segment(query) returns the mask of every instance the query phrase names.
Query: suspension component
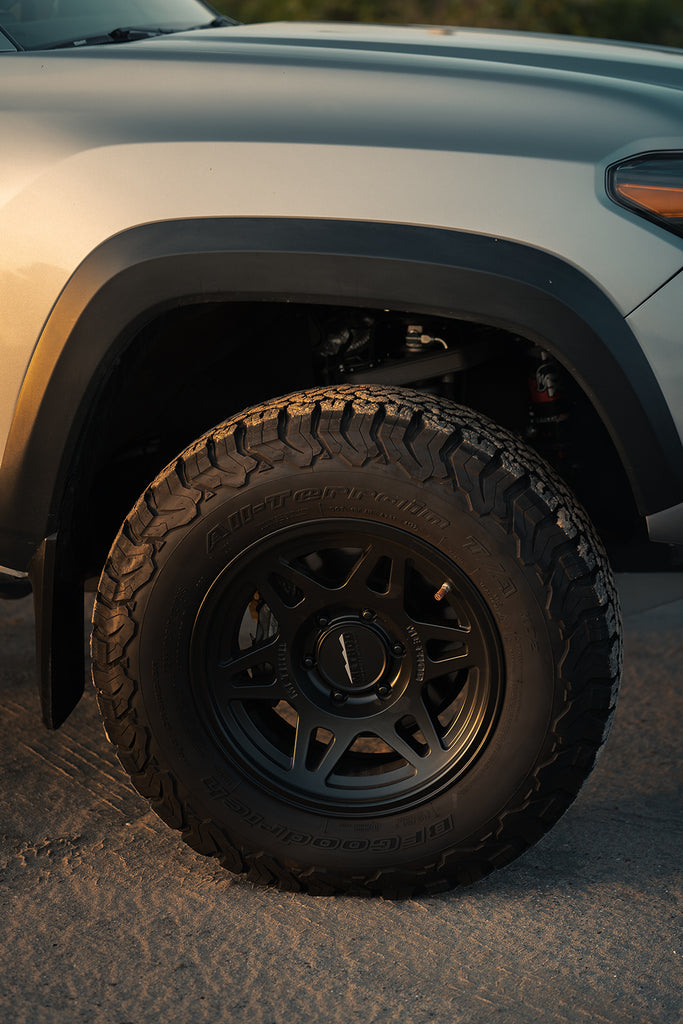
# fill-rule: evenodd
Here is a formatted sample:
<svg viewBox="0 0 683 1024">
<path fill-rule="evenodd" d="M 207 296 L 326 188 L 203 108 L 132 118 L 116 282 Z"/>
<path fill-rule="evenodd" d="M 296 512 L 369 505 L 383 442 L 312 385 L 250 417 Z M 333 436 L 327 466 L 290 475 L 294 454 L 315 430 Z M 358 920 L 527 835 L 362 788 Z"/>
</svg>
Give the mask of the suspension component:
<svg viewBox="0 0 683 1024">
<path fill-rule="evenodd" d="M 406 336 L 404 349 L 407 354 L 412 354 L 421 353 L 425 350 L 436 345 L 441 345 L 444 349 L 448 350 L 448 345 L 443 339 L 424 332 L 422 325 L 407 325 Z"/>
<path fill-rule="evenodd" d="M 528 376 L 529 410 L 526 436 L 553 464 L 557 465 L 566 461 L 569 435 L 569 424 L 570 414 L 565 392 L 563 369 L 559 364 L 546 350 L 534 349 L 532 355 L 532 362 Z"/>
</svg>

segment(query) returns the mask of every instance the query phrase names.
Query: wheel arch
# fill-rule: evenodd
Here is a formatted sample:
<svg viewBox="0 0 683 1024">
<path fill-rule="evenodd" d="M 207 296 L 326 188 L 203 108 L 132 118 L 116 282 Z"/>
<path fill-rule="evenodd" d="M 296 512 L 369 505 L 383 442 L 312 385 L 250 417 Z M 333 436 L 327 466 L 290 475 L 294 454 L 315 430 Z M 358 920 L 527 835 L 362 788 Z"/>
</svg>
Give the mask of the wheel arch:
<svg viewBox="0 0 683 1024">
<path fill-rule="evenodd" d="M 609 431 L 627 473 L 640 511 L 648 515 L 683 499 L 683 449 L 654 374 L 622 315 L 594 283 L 555 256 L 506 240 L 416 226 L 333 221 L 232 219 L 177 221 L 144 225 L 115 236 L 96 249 L 72 275 L 47 321 L 28 370 L 11 427 L 0 476 L 0 517 L 14 540 L 14 550 L 3 553 L 5 563 L 24 569 L 40 541 L 58 528 L 58 512 L 79 431 L 96 401 L 99 387 L 140 327 L 163 311 L 189 303 L 257 300 L 386 308 L 478 321 L 514 332 L 544 346 L 558 358 L 589 397 Z"/>
</svg>

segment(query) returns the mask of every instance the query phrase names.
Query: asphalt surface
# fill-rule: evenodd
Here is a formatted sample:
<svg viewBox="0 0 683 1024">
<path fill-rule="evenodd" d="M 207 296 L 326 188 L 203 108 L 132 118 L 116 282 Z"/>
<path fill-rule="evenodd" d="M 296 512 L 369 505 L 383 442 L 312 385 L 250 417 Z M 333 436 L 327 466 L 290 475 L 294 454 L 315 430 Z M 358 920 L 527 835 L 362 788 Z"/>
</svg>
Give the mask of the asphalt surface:
<svg viewBox="0 0 683 1024">
<path fill-rule="evenodd" d="M 158 1022 L 401 1022 L 459 1024 L 585 1022 L 676 1024 L 681 1018 L 681 804 L 680 737 L 683 696 L 683 576 L 621 576 L 619 583 L 626 614 L 626 668 L 616 721 L 600 764 L 570 811 L 538 846 L 511 866 L 473 887 L 437 897 L 398 902 L 300 896 L 251 887 L 185 847 L 130 787 L 103 734 L 91 688 L 64 728 L 53 734 L 42 729 L 35 683 L 31 601 L 0 602 L 0 989 L 0 1019 L 17 1024 L 150 1024 Z"/>
</svg>

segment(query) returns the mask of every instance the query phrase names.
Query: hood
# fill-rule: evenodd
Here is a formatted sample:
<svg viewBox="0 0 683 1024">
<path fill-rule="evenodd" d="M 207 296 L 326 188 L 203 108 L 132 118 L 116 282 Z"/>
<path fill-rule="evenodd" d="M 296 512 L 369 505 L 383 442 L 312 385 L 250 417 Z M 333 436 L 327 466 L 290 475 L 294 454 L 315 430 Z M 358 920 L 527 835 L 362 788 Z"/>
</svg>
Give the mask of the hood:
<svg viewBox="0 0 683 1024">
<path fill-rule="evenodd" d="M 287 49 L 301 61 L 313 59 L 322 62 L 359 62 L 365 65 L 397 60 L 405 66 L 424 64 L 425 60 L 454 62 L 476 61 L 483 65 L 507 65 L 548 72 L 554 71 L 621 79 L 666 86 L 683 90 L 683 50 L 651 45 L 545 34 L 476 29 L 454 26 L 397 26 L 330 23 L 282 22 L 237 26 L 217 30 L 181 33 L 145 42 L 173 49 L 189 43 L 203 51 L 221 52 L 236 45 L 256 50 L 278 52 L 282 60 Z"/>
<path fill-rule="evenodd" d="M 683 51 L 570 38 L 452 28 L 361 26 L 295 23 L 254 25 L 191 31 L 129 43 L 3 55 L 3 88 L 0 94 L 0 114 L 10 115 L 9 131 L 23 131 L 47 144 L 56 139 L 59 151 L 132 141 L 248 141 L 490 152 L 595 162 L 637 140 L 653 139 L 653 148 L 674 148 L 683 124 Z"/>
</svg>

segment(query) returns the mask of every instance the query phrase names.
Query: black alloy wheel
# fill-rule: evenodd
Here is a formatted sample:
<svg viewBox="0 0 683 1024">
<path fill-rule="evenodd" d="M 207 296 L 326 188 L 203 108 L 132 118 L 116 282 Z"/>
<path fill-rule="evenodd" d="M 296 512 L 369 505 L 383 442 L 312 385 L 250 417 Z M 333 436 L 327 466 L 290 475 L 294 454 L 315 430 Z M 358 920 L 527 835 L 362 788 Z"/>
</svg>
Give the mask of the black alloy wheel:
<svg viewBox="0 0 683 1024">
<path fill-rule="evenodd" d="M 481 596 L 460 570 L 434 548 L 397 529 L 369 522 L 315 521 L 276 532 L 237 557 L 214 582 L 198 613 L 192 641 L 193 683 L 210 731 L 225 754 L 280 798 L 296 805 L 351 816 L 410 807 L 448 785 L 474 761 L 493 729 L 503 690 L 503 665 L 497 632 Z"/>
</svg>

